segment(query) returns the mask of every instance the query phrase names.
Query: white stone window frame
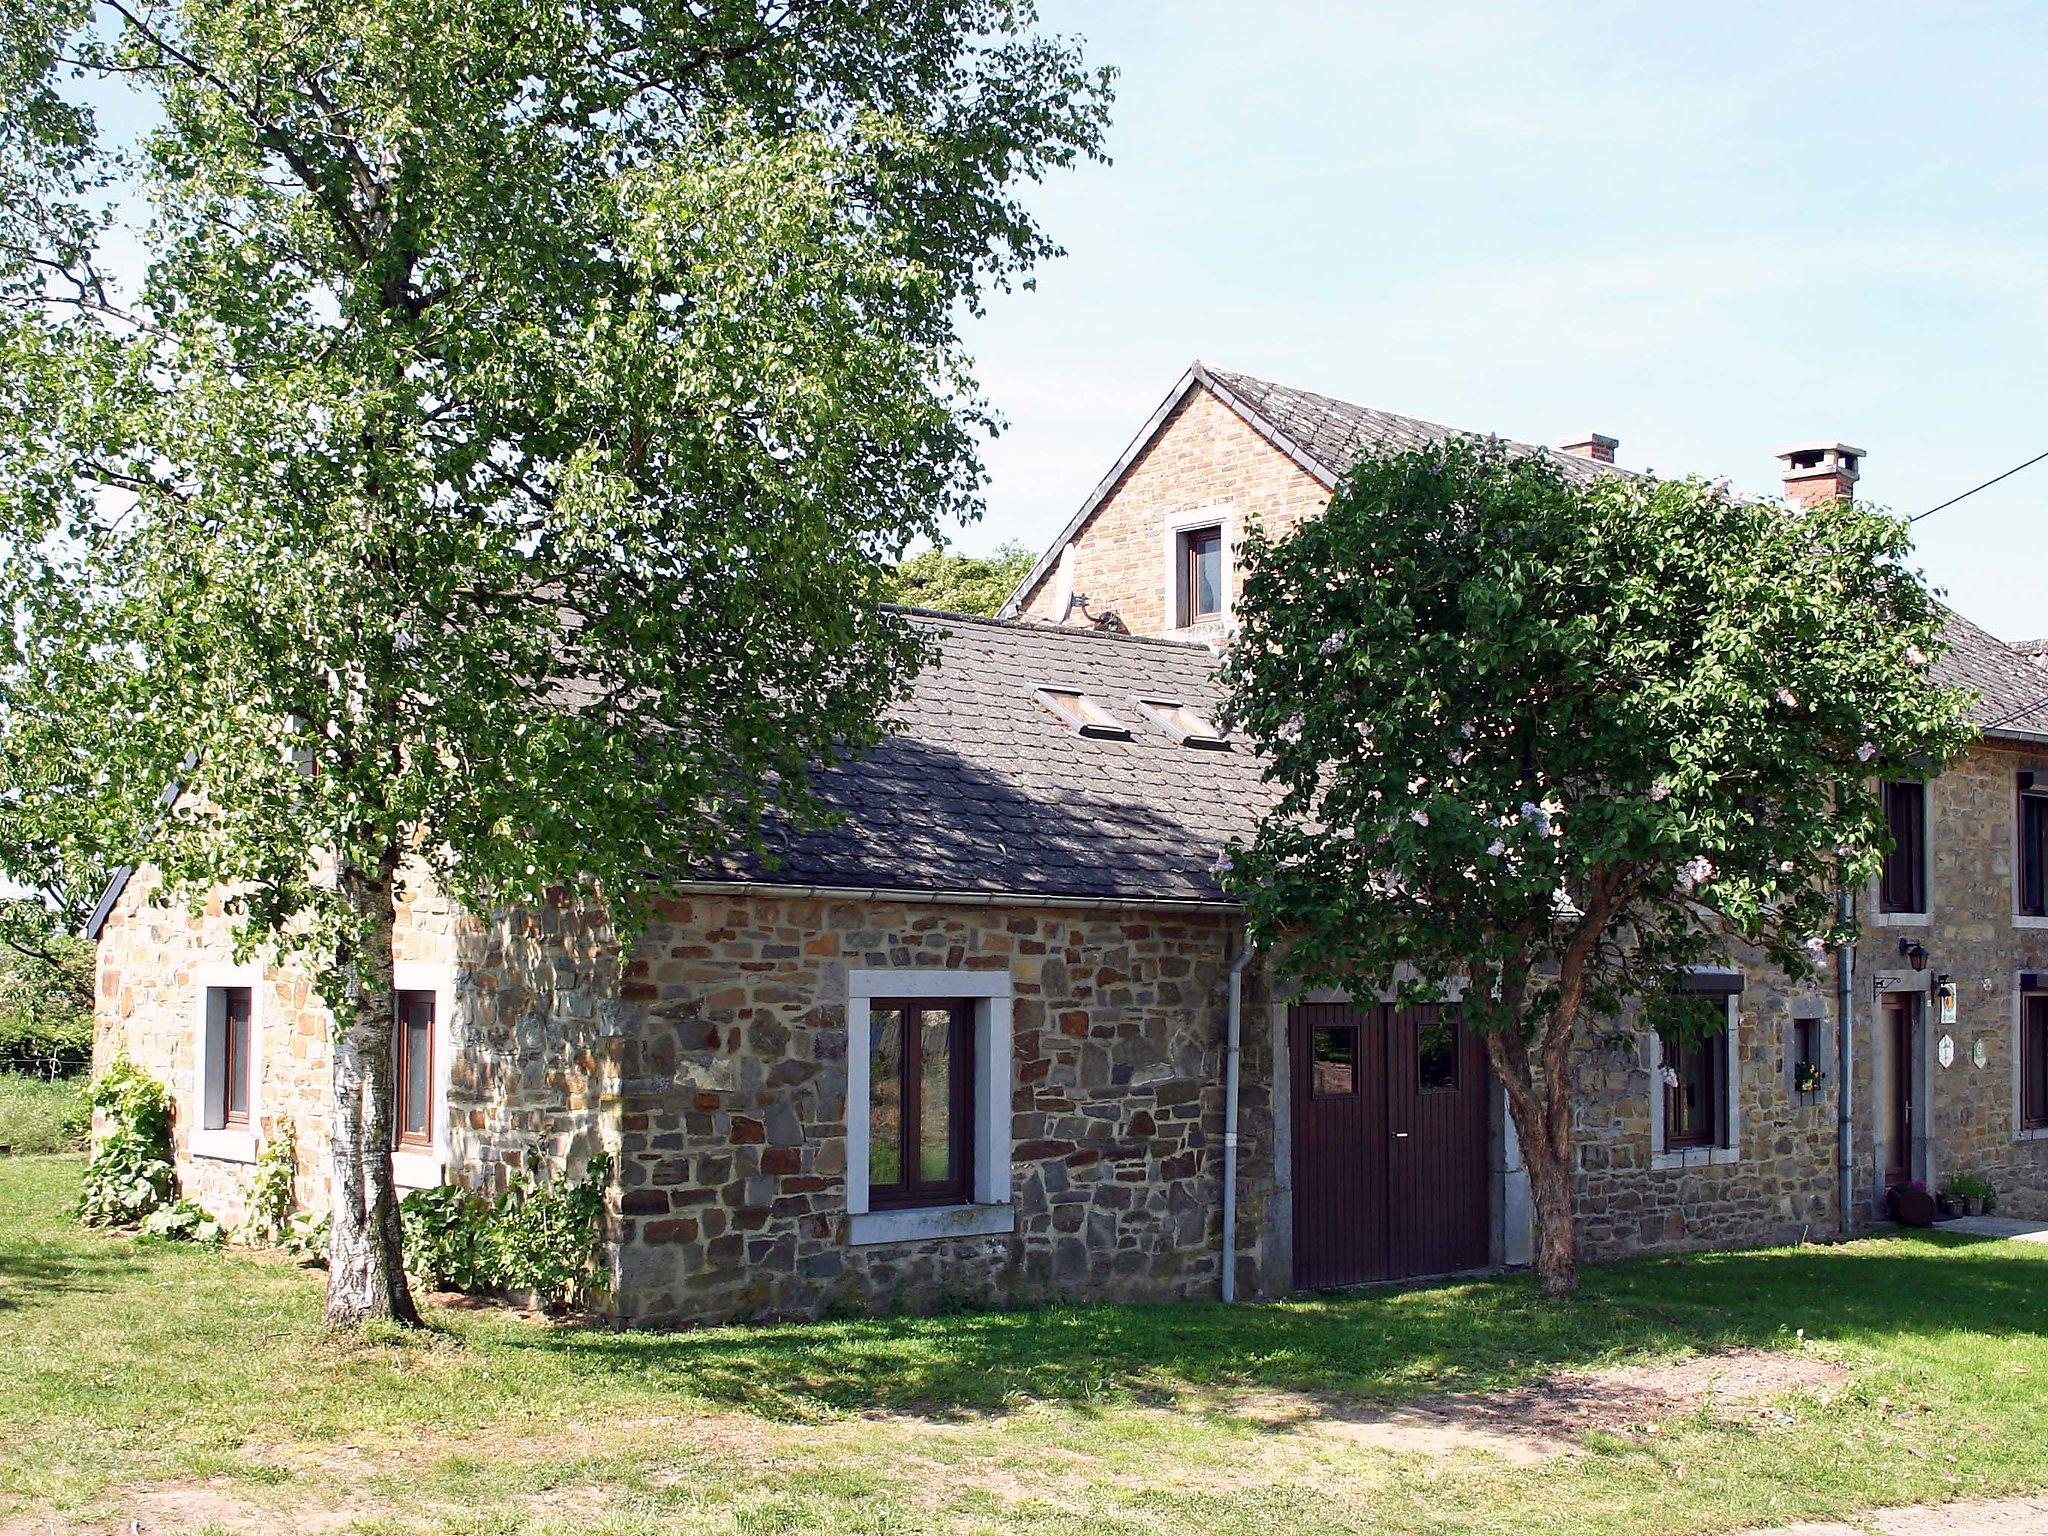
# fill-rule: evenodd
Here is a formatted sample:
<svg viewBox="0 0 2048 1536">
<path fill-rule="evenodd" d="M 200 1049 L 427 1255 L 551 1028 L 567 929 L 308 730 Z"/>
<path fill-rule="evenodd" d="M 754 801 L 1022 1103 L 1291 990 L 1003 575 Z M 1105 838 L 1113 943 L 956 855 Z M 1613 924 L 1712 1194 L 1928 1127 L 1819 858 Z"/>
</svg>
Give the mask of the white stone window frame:
<svg viewBox="0 0 2048 1536">
<path fill-rule="evenodd" d="M 1878 782 L 1880 796 L 1886 783 L 1918 783 L 1923 790 L 1923 816 L 1921 856 L 1925 907 L 1919 912 L 1885 912 L 1882 900 L 1882 867 L 1871 879 L 1868 890 L 1868 907 L 1874 927 L 1931 927 L 1937 907 L 1935 859 L 1937 813 L 1932 776 L 1918 778 L 1903 776 Z M 2015 880 L 2015 906 L 2017 902 L 2017 885 Z M 2016 848 L 2017 830 L 2013 834 Z"/>
<path fill-rule="evenodd" d="M 1217 503 L 1171 513 L 1164 519 L 1162 556 L 1163 578 L 1163 628 L 1168 634 L 1195 635 L 1213 633 L 1232 622 L 1236 593 L 1235 570 L 1235 541 L 1232 518 L 1233 508 Z M 1188 623 L 1182 623 L 1181 594 L 1181 559 L 1182 535 L 1210 527 L 1218 528 L 1221 543 L 1220 612 Z"/>
<path fill-rule="evenodd" d="M 187 1145 L 192 1156 L 253 1165 L 260 1141 L 267 991 L 262 965 L 217 962 L 198 966 L 194 975 L 195 1114 Z M 250 993 L 249 1052 L 249 1106 L 246 1124 L 232 1127 L 224 1123 L 225 990 L 244 987 Z"/>
<path fill-rule="evenodd" d="M 1007 970 L 859 969 L 849 973 L 847 1007 L 846 1193 L 851 1246 L 1008 1233 L 1015 1229 L 1012 1198 L 1013 1062 L 1013 984 Z M 869 1198 L 871 1003 L 876 999 L 968 999 L 973 1006 L 974 1050 L 973 1200 L 956 1205 L 871 1210 Z"/>
<path fill-rule="evenodd" d="M 432 1053 L 433 1057 L 432 1111 L 433 1133 L 431 1149 L 393 1148 L 390 1154 L 394 1183 L 401 1189 L 433 1188 L 444 1184 L 450 1159 L 449 1128 L 449 1093 L 454 995 L 453 968 L 444 962 L 398 961 L 393 965 L 394 1018 L 396 992 L 421 991 L 433 993 Z"/>
<path fill-rule="evenodd" d="M 2024 1033 L 2028 1000 L 2045 994 L 2037 991 L 2022 991 L 2017 972 L 2014 977 L 2011 1034 L 2011 1081 L 2014 1140 L 2021 1143 L 2048 1141 L 2048 1125 L 2031 1127 L 2025 1125 L 2024 1078 Z"/>
<path fill-rule="evenodd" d="M 2019 774 L 2027 772 L 2043 773 L 2044 767 L 2030 766 L 2015 769 L 2011 775 L 2013 792 L 2009 828 L 2009 856 L 2011 871 L 2012 927 L 2023 930 L 2048 930 L 2048 915 L 2027 914 L 2020 910 L 2023 870 L 2021 851 L 2022 797 L 2018 789 Z"/>
<path fill-rule="evenodd" d="M 1662 1080 L 1662 1039 L 1655 1029 L 1648 1030 L 1650 1066 L 1650 1167 L 1653 1172 L 1735 1164 L 1741 1161 L 1743 1109 L 1741 1096 L 1740 1037 L 1740 992 L 1726 994 L 1725 1057 L 1725 1143 L 1713 1146 L 1664 1150 L 1664 1084 Z"/>
</svg>

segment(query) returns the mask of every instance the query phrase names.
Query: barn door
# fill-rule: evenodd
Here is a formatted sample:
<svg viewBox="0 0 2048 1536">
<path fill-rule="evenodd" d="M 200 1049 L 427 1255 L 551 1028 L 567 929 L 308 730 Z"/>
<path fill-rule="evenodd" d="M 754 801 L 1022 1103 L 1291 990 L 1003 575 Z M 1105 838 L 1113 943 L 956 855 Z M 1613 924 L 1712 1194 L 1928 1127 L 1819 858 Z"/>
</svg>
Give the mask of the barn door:
<svg viewBox="0 0 2048 1536">
<path fill-rule="evenodd" d="M 1481 1042 L 1457 1022 L 1455 1009 L 1316 1004 L 1291 1008 L 1295 1283 L 1304 1289 L 1477 1268 L 1488 1260 L 1487 1075 Z"/>
</svg>

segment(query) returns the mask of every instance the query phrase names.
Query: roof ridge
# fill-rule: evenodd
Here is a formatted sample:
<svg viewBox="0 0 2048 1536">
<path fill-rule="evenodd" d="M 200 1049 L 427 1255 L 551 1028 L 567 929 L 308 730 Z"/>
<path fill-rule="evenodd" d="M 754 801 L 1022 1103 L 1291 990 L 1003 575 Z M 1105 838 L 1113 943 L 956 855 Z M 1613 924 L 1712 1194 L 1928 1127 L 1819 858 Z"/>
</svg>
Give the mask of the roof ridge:
<svg viewBox="0 0 2048 1536">
<path fill-rule="evenodd" d="M 1054 623 L 1033 619 L 973 614 L 899 604 L 881 604 L 882 610 L 917 620 L 940 621 L 951 624 L 968 624 L 1011 631 L 1075 639 L 1104 641 L 1122 644 L 1161 647 L 1174 650 L 1208 652 L 1212 649 L 1206 641 L 1172 636 L 1146 635 Z"/>
</svg>

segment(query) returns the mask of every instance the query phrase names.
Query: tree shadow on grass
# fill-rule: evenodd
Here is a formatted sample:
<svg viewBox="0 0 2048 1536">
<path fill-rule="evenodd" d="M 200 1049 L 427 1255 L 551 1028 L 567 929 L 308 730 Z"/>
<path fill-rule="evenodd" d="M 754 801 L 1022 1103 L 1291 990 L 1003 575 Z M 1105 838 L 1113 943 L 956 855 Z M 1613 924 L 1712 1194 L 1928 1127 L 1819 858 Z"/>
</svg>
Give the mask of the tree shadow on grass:
<svg viewBox="0 0 2048 1536">
<path fill-rule="evenodd" d="M 562 1330 L 507 1339 L 509 1349 L 563 1352 L 579 1366 L 639 1387 L 775 1418 L 801 1419 L 872 1410 L 944 1420 L 974 1418 L 1041 1401 L 1083 1410 L 1277 1391 L 1352 1402 L 1383 1402 L 1443 1390 L 1480 1393 L 1519 1386 L 1545 1373 L 1661 1354 L 1789 1345 L 1801 1329 L 1809 1339 L 1873 1346 L 1899 1336 L 1944 1334 L 1996 1318 L 2001 1331 L 2048 1334 L 2048 1258 L 2018 1257 L 2007 1247 L 1936 1236 L 1882 1240 L 1843 1248 L 1711 1254 L 1588 1267 L 1579 1298 L 1546 1302 L 1522 1275 L 1413 1289 L 1329 1295 L 1278 1304 L 1105 1306 L 710 1329 L 671 1335 Z"/>
</svg>

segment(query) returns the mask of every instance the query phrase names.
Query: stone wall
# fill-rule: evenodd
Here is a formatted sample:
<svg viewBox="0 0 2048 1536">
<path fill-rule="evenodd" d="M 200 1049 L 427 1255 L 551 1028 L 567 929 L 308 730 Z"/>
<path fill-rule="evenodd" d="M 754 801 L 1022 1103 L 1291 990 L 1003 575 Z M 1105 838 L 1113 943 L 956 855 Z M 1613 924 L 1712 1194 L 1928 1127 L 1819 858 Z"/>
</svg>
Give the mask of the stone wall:
<svg viewBox="0 0 2048 1536">
<path fill-rule="evenodd" d="M 1854 1001 L 1858 1019 L 1856 1172 L 1862 1204 L 1873 1211 L 1882 1201 L 1882 1111 L 1888 1084 L 1878 983 L 1900 989 L 1928 987 L 1946 973 L 1958 988 L 1956 1023 L 1943 1025 L 1933 995 L 1924 999 L 1917 1068 L 1926 1116 L 1911 1170 L 1935 1188 L 1950 1172 L 1978 1173 L 1995 1187 L 2001 1214 L 2048 1219 L 2048 1138 L 2023 1134 L 2016 1104 L 2017 978 L 2021 971 L 2048 971 L 2048 923 L 2016 916 L 2016 796 L 2019 771 L 2048 769 L 2048 748 L 1983 741 L 1929 784 L 1930 921 L 1920 925 L 1880 921 L 1874 891 L 1862 894 L 1866 939 Z M 1916 975 L 1897 952 L 1901 938 L 1920 941 L 1929 953 L 1926 968 Z M 1954 1062 L 1944 1069 L 1937 1056 L 1943 1035 L 1954 1039 Z"/>
<path fill-rule="evenodd" d="M 1584 1258 L 1611 1258 L 1635 1253 L 1829 1239 L 1839 1235 L 1838 1186 L 1834 1171 L 1837 1103 L 1833 1067 L 1833 1003 L 1826 980 L 1799 987 L 1753 957 L 1733 962 L 1744 971 L 1745 987 L 1736 1004 L 1738 1111 L 1732 1157 L 1691 1154 L 1689 1166 L 1661 1167 L 1653 1139 L 1653 1104 L 1664 1090 L 1654 1071 L 1650 1033 L 1626 1019 L 1619 1030 L 1587 1029 L 1576 1060 L 1579 1103 L 1575 1121 L 1577 1220 Z M 1794 1086 L 1794 1002 L 1819 1014 L 1827 1079 L 1817 1092 L 1802 1095 Z"/>
<path fill-rule="evenodd" d="M 94 1070 L 124 1056 L 168 1086 L 174 1103 L 173 1139 L 177 1173 L 183 1193 L 235 1225 L 244 1218 L 253 1165 L 247 1161 L 193 1153 L 193 1131 L 202 1123 L 199 1096 L 200 999 L 208 969 L 234 965 L 232 925 L 217 891 L 195 913 L 183 902 L 159 904 L 160 883 L 146 868 L 130 879 L 104 925 L 97 947 Z M 320 1212 L 328 1203 L 324 1148 L 331 1095 L 331 1019 L 302 970 L 257 960 L 249 971 L 257 1028 L 254 1117 L 257 1140 L 268 1143 L 278 1132 L 280 1118 L 289 1117 L 295 1124 L 299 1170 L 297 1197 L 302 1208 Z M 456 951 L 459 916 L 438 896 L 426 895 L 405 904 L 394 940 L 395 958 L 402 962 L 450 964 Z"/>
<path fill-rule="evenodd" d="M 618 1309 L 636 1323 L 815 1314 L 829 1308 L 921 1308 L 956 1299 L 1005 1304 L 1058 1296 L 1159 1299 L 1212 1295 L 1218 1282 L 1225 969 L 1232 927 L 1224 918 L 701 895 L 669 902 L 636 951 L 621 991 L 639 1015 L 624 1055 Z M 854 968 L 1007 970 L 1013 990 L 1012 1233 L 862 1246 L 849 1245 L 846 1188 L 847 979 Z M 1269 1047 L 1262 1031 L 1246 1030 L 1241 1281 L 1253 1291 L 1263 1282 L 1255 1242 L 1273 1192 Z"/>
<path fill-rule="evenodd" d="M 1074 540 L 1072 591 L 1087 593 L 1093 613 L 1112 606 L 1133 634 L 1172 634 L 1177 615 L 1167 612 L 1165 528 L 1173 515 L 1211 506 L 1220 507 L 1226 546 L 1235 550 L 1253 522 L 1275 538 L 1324 510 L 1329 494 L 1317 480 L 1276 450 L 1206 388 L 1191 389 Z M 1061 621 L 1058 566 L 1054 566 L 1026 598 L 1022 616 L 1050 622 Z"/>
</svg>

